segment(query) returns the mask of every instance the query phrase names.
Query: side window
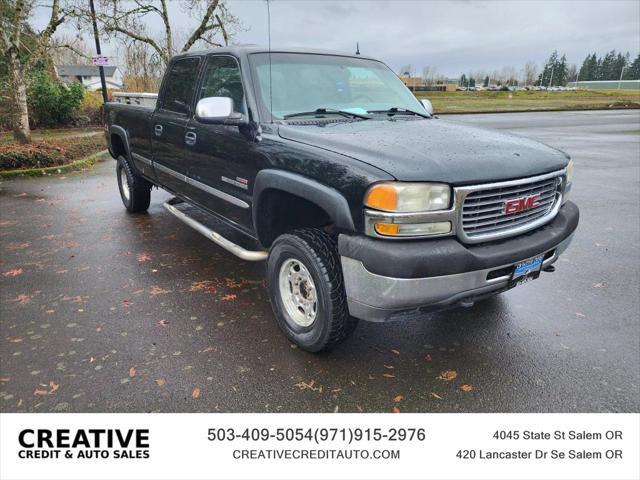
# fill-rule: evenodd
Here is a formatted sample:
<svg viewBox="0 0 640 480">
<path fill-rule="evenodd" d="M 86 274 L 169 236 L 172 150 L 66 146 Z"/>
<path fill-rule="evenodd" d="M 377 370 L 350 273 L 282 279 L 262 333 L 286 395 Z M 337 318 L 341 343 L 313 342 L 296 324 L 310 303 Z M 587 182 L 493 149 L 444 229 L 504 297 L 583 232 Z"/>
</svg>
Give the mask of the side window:
<svg viewBox="0 0 640 480">
<path fill-rule="evenodd" d="M 200 57 L 192 57 L 179 60 L 173 64 L 169 73 L 167 79 L 162 106 L 163 109 L 178 113 L 189 114 L 189 106 L 193 97 L 198 68 L 200 61 Z"/>
<path fill-rule="evenodd" d="M 229 97 L 233 99 L 234 107 L 236 112 L 246 113 L 245 109 L 244 94 L 240 70 L 237 62 L 234 58 L 226 56 L 213 56 L 208 59 L 201 88 L 197 99 L 208 97 Z"/>
</svg>

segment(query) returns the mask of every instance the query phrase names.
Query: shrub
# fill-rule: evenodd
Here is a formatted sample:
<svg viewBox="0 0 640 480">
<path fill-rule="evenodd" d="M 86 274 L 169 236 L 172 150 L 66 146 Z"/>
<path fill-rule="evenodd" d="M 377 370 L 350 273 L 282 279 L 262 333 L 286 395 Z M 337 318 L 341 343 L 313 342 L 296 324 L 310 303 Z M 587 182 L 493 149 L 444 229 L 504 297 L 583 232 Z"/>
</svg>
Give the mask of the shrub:
<svg viewBox="0 0 640 480">
<path fill-rule="evenodd" d="M 33 76 L 28 93 L 29 106 L 34 125 L 41 126 L 50 126 L 70 123 L 78 112 L 83 100 L 84 94 L 84 88 L 78 83 L 74 83 L 66 84 L 57 80 L 51 79 L 46 73 L 38 72 Z"/>
<path fill-rule="evenodd" d="M 67 138 L 54 141 L 43 141 L 25 145 L 13 143 L 7 144 L 0 144 L 0 170 L 8 170 L 30 168 L 40 168 L 63 165 L 105 149 L 105 141 L 102 135 L 98 134 L 85 137 Z"/>
<path fill-rule="evenodd" d="M 103 102 L 102 93 L 99 89 L 98 91 L 86 91 L 79 112 L 83 117 L 85 117 L 90 124 L 102 124 L 102 116 Z"/>
</svg>

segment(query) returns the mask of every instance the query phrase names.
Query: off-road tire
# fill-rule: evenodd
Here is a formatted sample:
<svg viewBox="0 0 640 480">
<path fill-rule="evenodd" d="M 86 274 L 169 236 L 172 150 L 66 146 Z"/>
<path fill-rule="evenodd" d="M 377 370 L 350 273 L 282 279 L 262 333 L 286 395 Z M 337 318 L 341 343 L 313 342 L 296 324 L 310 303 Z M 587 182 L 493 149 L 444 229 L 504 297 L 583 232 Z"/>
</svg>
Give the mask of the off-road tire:
<svg viewBox="0 0 640 480">
<path fill-rule="evenodd" d="M 118 156 L 116 171 L 119 190 L 122 201 L 127 210 L 132 213 L 139 213 L 147 211 L 150 204 L 150 199 L 152 184 L 132 171 L 131 167 L 128 162 L 123 156 Z M 122 171 L 125 174 L 129 192 L 128 199 L 122 184 L 123 178 Z"/>
<path fill-rule="evenodd" d="M 270 301 L 279 326 L 286 336 L 302 349 L 312 352 L 318 352 L 331 349 L 351 335 L 358 324 L 357 319 L 349 315 L 340 260 L 335 239 L 323 231 L 315 228 L 302 228 L 280 236 L 275 241 L 271 247 L 267 268 L 267 279 Z M 279 274 L 282 264 L 290 258 L 296 259 L 304 264 L 313 279 L 318 297 L 316 318 L 309 327 L 301 327 L 294 322 L 284 306 L 280 292 Z"/>
</svg>

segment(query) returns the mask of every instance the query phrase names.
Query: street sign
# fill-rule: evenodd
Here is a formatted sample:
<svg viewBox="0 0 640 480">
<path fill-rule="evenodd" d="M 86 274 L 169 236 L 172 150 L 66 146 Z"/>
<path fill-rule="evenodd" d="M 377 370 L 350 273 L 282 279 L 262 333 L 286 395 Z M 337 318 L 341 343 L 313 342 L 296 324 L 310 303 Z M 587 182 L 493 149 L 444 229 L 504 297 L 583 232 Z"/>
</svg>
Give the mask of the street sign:
<svg viewBox="0 0 640 480">
<path fill-rule="evenodd" d="M 92 61 L 93 65 L 98 66 L 107 66 L 110 64 L 109 57 L 102 55 L 97 55 L 92 57 Z"/>
</svg>

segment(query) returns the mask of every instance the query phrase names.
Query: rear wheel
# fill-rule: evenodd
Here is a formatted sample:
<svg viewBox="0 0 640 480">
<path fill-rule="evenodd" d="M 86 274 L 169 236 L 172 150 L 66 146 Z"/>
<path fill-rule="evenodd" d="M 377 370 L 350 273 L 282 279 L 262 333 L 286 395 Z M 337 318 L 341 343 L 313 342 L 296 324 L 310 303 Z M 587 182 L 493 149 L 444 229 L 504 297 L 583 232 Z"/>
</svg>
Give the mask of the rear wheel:
<svg viewBox="0 0 640 480">
<path fill-rule="evenodd" d="M 357 325 L 357 320 L 349 315 L 343 281 L 341 266 L 336 243 L 327 233 L 315 228 L 304 228 L 282 235 L 276 239 L 271 248 L 267 270 L 267 279 L 271 304 L 278 323 L 283 332 L 296 344 L 307 351 L 316 352 L 330 349 L 348 337 Z"/>
<path fill-rule="evenodd" d="M 121 198 L 124 205 L 128 211 L 134 213 L 145 212 L 148 208 L 150 204 L 151 183 L 133 172 L 127 160 L 122 156 L 118 157 L 116 173 Z"/>
</svg>

